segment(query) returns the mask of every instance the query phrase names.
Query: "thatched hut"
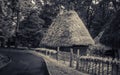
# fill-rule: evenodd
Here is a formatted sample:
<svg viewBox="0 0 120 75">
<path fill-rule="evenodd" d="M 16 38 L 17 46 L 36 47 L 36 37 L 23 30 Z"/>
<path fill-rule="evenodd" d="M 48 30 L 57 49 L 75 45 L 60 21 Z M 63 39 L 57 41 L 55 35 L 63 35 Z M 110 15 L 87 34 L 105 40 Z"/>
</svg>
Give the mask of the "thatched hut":
<svg viewBox="0 0 120 75">
<path fill-rule="evenodd" d="M 92 38 L 84 24 L 82 20 L 81 20 L 76 12 L 71 10 L 72 11 L 67 11 L 62 14 L 58 16 L 57 17 L 49 28 L 46 34 L 44 35 L 42 40 L 41 43 L 48 46 L 53 47 L 62 47 L 66 48 L 64 47 L 70 48 L 70 47 L 74 48 L 72 47 L 76 48 L 86 47 L 87 45 L 87 47 L 92 44 L 94 44 L 94 42 Z M 82 48 L 84 49 L 86 48 Z M 85 52 L 84 50 L 83 52 Z"/>
<path fill-rule="evenodd" d="M 100 40 L 101 43 L 112 48 L 112 50 L 115 50 L 113 51 L 117 54 L 114 54 L 118 56 L 115 56 L 120 58 L 120 13 L 119 15 L 120 11 L 120 10 L 119 10 L 114 19 L 110 22 L 109 26 L 110 27 L 106 29 L 103 34 Z"/>
</svg>

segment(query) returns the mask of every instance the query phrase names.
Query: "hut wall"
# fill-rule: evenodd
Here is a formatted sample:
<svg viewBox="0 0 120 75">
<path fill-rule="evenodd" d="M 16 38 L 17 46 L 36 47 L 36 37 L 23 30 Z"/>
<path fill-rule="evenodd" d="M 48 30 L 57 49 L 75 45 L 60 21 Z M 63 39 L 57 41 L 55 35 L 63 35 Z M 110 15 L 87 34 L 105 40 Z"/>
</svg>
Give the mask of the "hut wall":
<svg viewBox="0 0 120 75">
<path fill-rule="evenodd" d="M 87 53 L 86 54 L 88 46 L 74 46 L 72 47 L 60 47 L 60 51 L 70 52 L 70 48 L 72 48 L 74 53 L 76 54 L 78 49 L 80 50 L 80 55 L 83 56 L 81 55 L 86 55 Z"/>
<path fill-rule="evenodd" d="M 80 50 L 80 54 L 79 52 L 80 56 L 83 56 L 87 54 L 87 52 L 88 46 L 84 46 L 80 45 L 82 46 L 73 46 L 74 51 L 76 54 L 78 49 Z"/>
</svg>

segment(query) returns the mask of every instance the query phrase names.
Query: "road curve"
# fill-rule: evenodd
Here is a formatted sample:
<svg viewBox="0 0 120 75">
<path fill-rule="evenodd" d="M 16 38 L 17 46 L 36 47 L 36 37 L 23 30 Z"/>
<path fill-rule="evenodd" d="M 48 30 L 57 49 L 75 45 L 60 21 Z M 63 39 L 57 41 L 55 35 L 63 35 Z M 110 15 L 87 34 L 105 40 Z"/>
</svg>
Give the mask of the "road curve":
<svg viewBox="0 0 120 75">
<path fill-rule="evenodd" d="M 46 66 L 45 61 L 44 62 L 43 58 L 38 57 L 30 53 L 19 52 L 15 52 L 11 51 L 13 52 L 7 51 L 0 51 L 0 53 L 1 53 L 11 58 L 12 62 L 10 63 L 5 67 L 1 69 L 0 70 L 0 75 L 49 75 L 49 73 Z"/>
</svg>

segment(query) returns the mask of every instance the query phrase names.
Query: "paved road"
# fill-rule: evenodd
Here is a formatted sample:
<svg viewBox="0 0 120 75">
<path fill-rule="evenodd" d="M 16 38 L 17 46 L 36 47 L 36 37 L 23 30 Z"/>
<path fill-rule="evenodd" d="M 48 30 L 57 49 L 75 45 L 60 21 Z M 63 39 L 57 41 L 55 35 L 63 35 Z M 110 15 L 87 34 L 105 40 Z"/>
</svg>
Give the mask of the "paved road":
<svg viewBox="0 0 120 75">
<path fill-rule="evenodd" d="M 0 75 L 49 75 L 45 62 L 42 58 L 36 56 L 29 53 L 17 52 L 12 52 L 4 51 L 0 51 L 0 53 L 1 53 L 11 58 L 12 62 L 10 63 L 5 67 L 0 70 Z"/>
</svg>

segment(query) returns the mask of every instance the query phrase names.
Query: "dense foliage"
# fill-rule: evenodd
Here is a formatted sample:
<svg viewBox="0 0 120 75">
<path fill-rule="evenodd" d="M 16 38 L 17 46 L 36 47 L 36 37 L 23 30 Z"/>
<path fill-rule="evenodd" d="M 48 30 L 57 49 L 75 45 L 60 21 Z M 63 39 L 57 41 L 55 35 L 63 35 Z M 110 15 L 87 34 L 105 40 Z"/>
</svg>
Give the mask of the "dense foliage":
<svg viewBox="0 0 120 75">
<path fill-rule="evenodd" d="M 118 0 L 0 0 L 0 29 L 2 29 L 7 35 L 8 38 L 9 34 L 9 33 L 13 32 L 12 33 L 10 36 L 15 34 L 17 31 L 18 33 L 19 31 L 23 38 L 26 35 L 26 37 L 28 37 L 32 35 L 36 32 L 37 32 L 43 28 L 48 28 L 49 26 L 56 17 L 56 16 L 60 14 L 61 11 L 69 10 L 73 10 L 77 11 L 78 14 L 82 19 L 89 30 L 90 34 L 91 32 L 92 37 L 96 37 L 106 26 L 110 26 L 108 24 L 116 13 L 117 13 L 120 8 L 120 1 Z M 19 30 L 19 26 L 23 28 L 21 28 Z M 26 34 L 30 33 L 29 34 L 28 36 Z M 31 31 L 33 32 L 32 34 Z M 18 27 L 18 31 L 17 30 Z M 27 31 L 28 33 L 26 33 Z M 39 35 L 41 35 L 40 33 Z"/>
</svg>

